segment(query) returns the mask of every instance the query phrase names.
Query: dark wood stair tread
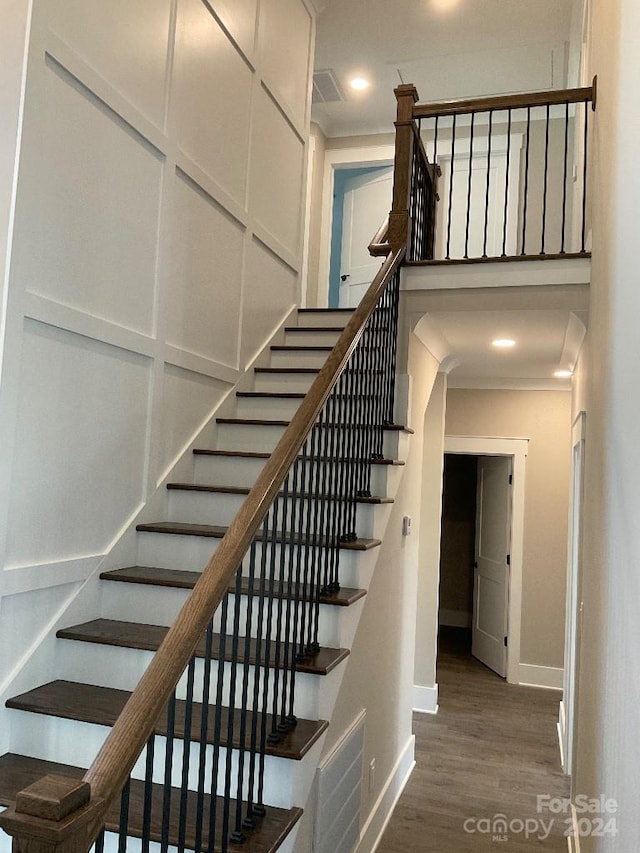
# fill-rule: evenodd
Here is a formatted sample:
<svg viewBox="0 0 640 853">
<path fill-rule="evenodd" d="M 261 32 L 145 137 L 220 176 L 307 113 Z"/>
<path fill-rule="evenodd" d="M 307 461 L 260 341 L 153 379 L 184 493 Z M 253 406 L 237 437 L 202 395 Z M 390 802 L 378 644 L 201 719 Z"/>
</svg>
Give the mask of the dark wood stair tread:
<svg viewBox="0 0 640 853">
<path fill-rule="evenodd" d="M 217 417 L 215 421 L 219 424 L 234 425 L 241 425 L 275 427 L 288 427 L 291 420 L 281 419 L 248 418 L 234 417 Z M 402 424 L 386 423 L 381 427 L 386 431 L 399 431 L 413 434 L 414 430 Z M 339 426 L 344 429 L 355 428 L 362 429 L 369 428 L 362 424 L 345 424 L 329 422 L 325 422 L 320 426 L 327 427 Z"/>
<path fill-rule="evenodd" d="M 285 333 L 315 333 L 340 333 L 344 330 L 343 326 L 287 326 L 283 329 Z"/>
<path fill-rule="evenodd" d="M 248 495 L 250 491 L 249 487 L 234 487 L 209 484 L 173 483 L 168 483 L 167 489 L 175 491 L 191 491 L 208 493 L 238 495 Z M 358 496 L 355 502 L 366 504 L 385 504 L 394 502 L 394 498 L 383 496 Z M 297 493 L 295 497 L 305 500 L 312 496 L 307 493 Z M 335 500 L 335 496 L 317 496 L 322 500 Z M 289 492 L 287 497 L 294 497 L 293 493 Z M 279 494 L 283 496 L 284 492 Z"/>
<path fill-rule="evenodd" d="M 202 572 L 154 567 L 131 566 L 101 573 L 100 578 L 104 580 L 160 586 L 184 589 L 193 589 Z M 362 598 L 366 595 L 366 590 L 343 587 L 338 592 L 320 593 L 320 603 L 333 606 L 349 606 Z M 273 591 L 267 590 L 265 594 L 278 598 L 294 598 L 292 593 L 281 581 L 276 581 Z M 242 577 L 241 582 L 241 595 L 249 595 L 250 579 Z M 254 583 L 254 596 L 260 595 L 259 583 L 256 579 Z M 236 587 L 235 582 L 228 585 L 229 592 L 234 593 Z M 308 599 L 303 587 L 299 596 L 304 600 Z"/>
<path fill-rule="evenodd" d="M 78 767 L 10 753 L 0 756 L 0 806 L 12 807 L 19 792 L 45 776 L 56 775 L 81 780 L 87 770 Z M 302 808 L 283 809 L 267 806 L 265 816 L 242 844 L 229 844 L 229 851 L 240 853 L 275 853 L 301 816 Z M 132 779 L 130 792 L 128 836 L 140 838 L 142 834 L 144 795 L 144 782 Z M 152 804 L 150 834 L 153 841 L 161 842 L 162 818 L 167 816 L 163 809 L 163 787 L 155 783 L 152 787 Z M 169 815 L 169 844 L 176 846 L 179 838 L 178 821 L 180 810 L 180 790 L 172 787 Z M 197 811 L 197 794 L 189 791 L 187 799 L 186 848 L 193 850 L 195 846 L 195 823 Z M 107 813 L 106 830 L 117 833 L 120 820 L 120 801 L 117 797 Z M 208 849 L 209 798 L 205 796 L 204 805 L 202 850 Z M 221 823 L 220 819 L 211 853 L 221 853 Z M 222 813 L 222 799 L 218 798 L 218 814 Z M 231 808 L 233 818 L 237 806 L 234 801 Z"/>
<path fill-rule="evenodd" d="M 110 727 L 114 725 L 131 694 L 127 691 L 111 688 L 61 680 L 57 680 L 7 700 L 6 706 L 12 709 Z M 301 760 L 328 727 L 328 722 L 298 719 L 297 725 L 285 734 L 278 743 L 268 743 L 266 749 L 267 754 L 293 760 Z M 190 741 L 200 742 L 202 719 L 202 704 L 193 702 Z M 176 700 L 174 735 L 179 739 L 184 740 L 186 701 Z M 206 743 L 211 744 L 215 743 L 215 707 L 210 705 L 208 714 Z M 240 747 L 241 712 L 237 709 L 234 713 L 233 745 L 236 749 Z M 221 745 L 226 746 L 229 716 L 229 708 L 223 708 L 221 715 Z M 164 711 L 155 729 L 156 735 L 167 736 L 167 715 Z M 253 714 L 249 710 L 246 715 L 246 734 L 250 736 Z M 268 715 L 267 730 L 271 730 L 272 716 Z"/>
<path fill-rule="evenodd" d="M 277 374 L 281 373 L 288 374 L 309 374 L 311 375 L 320 373 L 320 368 L 302 367 L 254 367 L 254 373 L 259 374 Z"/>
<path fill-rule="evenodd" d="M 151 625 L 140 623 L 125 622 L 100 618 L 89 622 L 58 630 L 56 636 L 63 639 L 130 648 L 156 652 L 170 628 L 165 626 Z M 348 649 L 322 647 L 317 654 L 296 663 L 296 671 L 318 675 L 326 675 L 347 657 L 349 653 Z M 221 638 L 219 634 L 214 634 L 212 655 L 215 660 L 219 659 Z M 226 638 L 224 659 L 229 662 L 232 658 L 231 637 Z M 252 666 L 255 662 L 255 640 L 251 639 L 249 646 L 249 662 Z M 197 657 L 205 657 L 205 639 L 203 636 L 195 652 Z M 239 661 L 244 662 L 245 638 L 241 638 L 239 644 Z"/>
<path fill-rule="evenodd" d="M 193 450 L 194 455 L 200 455 L 217 457 L 236 458 L 259 459 L 269 459 L 273 453 L 265 451 L 230 450 L 218 449 L 197 448 Z M 402 466 L 406 463 L 402 460 L 389 458 L 383 458 L 381 459 L 372 459 L 368 460 L 368 464 L 373 465 Z M 333 462 L 337 460 L 330 457 L 306 457 L 306 461 L 318 461 Z"/>
<path fill-rule="evenodd" d="M 346 314 L 355 312 L 355 308 L 345 307 L 330 308 L 328 307 L 308 307 L 304 308 L 297 308 L 297 314 L 311 314 L 334 313 L 342 313 Z"/>
<path fill-rule="evenodd" d="M 329 345 L 270 345 L 270 351 L 275 352 L 330 352 L 333 350 L 333 346 Z"/>
<path fill-rule="evenodd" d="M 189 535 L 213 538 L 223 538 L 228 528 L 224 526 L 165 521 L 161 522 L 140 524 L 135 527 L 138 532 L 149 532 L 174 535 Z M 359 539 L 353 541 L 345 542 L 340 542 L 339 547 L 346 550 L 366 551 L 379 546 L 381 542 L 377 539 Z M 263 535 L 258 531 L 255 536 L 256 541 L 260 541 Z M 307 547 L 310 543 L 303 539 L 300 544 Z M 286 539 L 288 534 L 284 534 Z"/>
</svg>

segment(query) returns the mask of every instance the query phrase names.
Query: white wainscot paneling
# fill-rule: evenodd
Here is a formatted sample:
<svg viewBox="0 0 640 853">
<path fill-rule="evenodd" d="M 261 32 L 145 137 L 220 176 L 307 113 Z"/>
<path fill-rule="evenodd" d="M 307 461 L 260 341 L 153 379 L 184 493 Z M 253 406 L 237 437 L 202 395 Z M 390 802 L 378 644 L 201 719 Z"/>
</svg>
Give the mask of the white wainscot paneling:
<svg viewBox="0 0 640 853">
<path fill-rule="evenodd" d="M 258 241 L 254 239 L 249 250 L 245 280 L 243 303 L 242 356 L 245 365 L 257 355 L 280 322 L 296 301 L 296 274 Z"/>
<path fill-rule="evenodd" d="M 302 0 L 264 0 L 261 4 L 260 38 L 265 80 L 275 93 L 291 111 L 292 115 L 300 125 L 304 123 L 307 105 L 310 41 L 312 25 L 312 19 Z"/>
<path fill-rule="evenodd" d="M 168 342 L 177 347 L 235 368 L 238 360 L 238 345 L 241 305 L 241 279 L 243 248 L 243 227 L 197 187 L 178 173 L 176 177 L 174 218 L 171 229 L 171 249 L 168 267 L 166 320 Z"/>
<path fill-rule="evenodd" d="M 164 377 L 162 407 L 162 442 L 159 481 L 163 478 L 165 472 L 207 421 L 229 387 L 227 383 L 166 363 Z"/>
<path fill-rule="evenodd" d="M 51 29 L 106 80 L 159 127 L 164 123 L 165 84 L 171 0 L 109 0 L 108 4 L 99 0 L 51 0 L 46 4 Z"/>
<path fill-rule="evenodd" d="M 250 55 L 254 49 L 255 31 L 255 23 L 257 12 L 257 0 L 209 0 L 209 4 L 220 18 L 231 35 L 246 54 Z"/>
<path fill-rule="evenodd" d="M 249 139 L 252 72 L 202 0 L 179 0 L 174 76 L 173 117 L 179 146 L 198 166 L 244 208 Z"/>
<path fill-rule="evenodd" d="M 118 348 L 26 319 L 20 376 L 14 462 L 12 468 L 7 546 L 7 566 L 46 563 L 103 551 L 143 499 L 150 360 Z"/>
<path fill-rule="evenodd" d="M 3 596 L 0 600 L 0 647 L 2 651 L 0 658 L 0 687 L 4 682 L 32 647 L 40 642 L 42 630 L 47 630 L 51 621 L 79 587 L 79 583 L 74 583 L 11 595 Z"/>
<path fill-rule="evenodd" d="M 266 91 L 262 87 L 257 98 L 253 130 L 250 199 L 250 209 L 257 222 L 296 258 L 299 251 L 301 224 L 301 206 L 304 148 L 303 143 L 283 116 Z"/>
<path fill-rule="evenodd" d="M 25 137 L 18 193 L 18 206 L 14 258 L 14 283 L 21 283 L 27 290 L 147 335 L 152 331 L 159 206 L 162 163 L 157 151 L 50 59 L 42 74 L 42 90 L 32 96 L 25 124 Z"/>
</svg>

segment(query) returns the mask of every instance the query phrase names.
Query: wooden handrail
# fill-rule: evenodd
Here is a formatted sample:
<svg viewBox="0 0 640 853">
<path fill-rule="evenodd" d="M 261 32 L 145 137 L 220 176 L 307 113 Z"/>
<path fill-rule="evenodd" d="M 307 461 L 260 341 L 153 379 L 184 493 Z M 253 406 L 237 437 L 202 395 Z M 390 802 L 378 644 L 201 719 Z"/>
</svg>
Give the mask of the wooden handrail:
<svg viewBox="0 0 640 853">
<path fill-rule="evenodd" d="M 423 104 L 415 104 L 413 111 L 414 119 L 428 118 L 439 116 L 449 116 L 470 114 L 474 112 L 482 112 L 541 106 L 563 105 L 569 103 L 581 103 L 590 100 L 595 109 L 595 94 L 596 88 L 595 79 L 593 85 L 588 87 L 558 90 L 552 90 L 481 98 L 446 101 Z"/>
<path fill-rule="evenodd" d="M 406 247 L 390 250 L 387 244 L 375 242 L 386 234 L 386 222 L 372 242 L 374 254 L 383 248 L 388 253 L 372 283 L 344 329 L 332 351 L 216 550 L 109 734 L 96 758 L 84 777 L 91 790 L 90 802 L 65 819 L 66 839 L 75 815 L 82 826 L 80 845 L 77 838 L 72 844 L 74 853 L 87 849 L 101 829 L 108 808 L 121 791 L 204 633 L 250 546 L 261 523 L 280 490 L 312 427 L 355 348 L 384 290 L 404 259 Z M 43 825 L 43 816 L 32 811 L 36 824 L 31 825 L 32 839 L 43 835 L 62 851 L 72 849 L 64 843 L 55 844 L 60 837 L 60 825 L 51 820 L 49 833 Z M 3 813 L 0 822 L 7 831 L 19 827 L 23 838 L 28 838 L 30 820 L 25 811 L 14 808 Z"/>
</svg>

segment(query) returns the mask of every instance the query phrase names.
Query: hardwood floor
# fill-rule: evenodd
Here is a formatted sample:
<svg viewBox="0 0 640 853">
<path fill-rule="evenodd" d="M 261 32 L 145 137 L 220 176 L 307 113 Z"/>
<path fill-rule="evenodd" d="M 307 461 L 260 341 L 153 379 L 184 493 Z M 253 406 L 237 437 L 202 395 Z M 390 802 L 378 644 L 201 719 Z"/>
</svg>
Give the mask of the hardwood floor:
<svg viewBox="0 0 640 853">
<path fill-rule="evenodd" d="M 568 815 L 537 811 L 537 794 L 558 798 L 569 797 L 569 780 L 561 773 L 556 728 L 560 693 L 509 685 L 469 655 L 468 632 L 452 629 L 443 629 L 438 657 L 439 709 L 438 715 L 414 715 L 417 765 L 388 826 L 376 853 L 482 853 L 486 851 L 567 851 L 566 829 Z M 497 833 L 492 832 L 496 815 L 506 818 L 507 829 L 495 824 Z"/>
</svg>

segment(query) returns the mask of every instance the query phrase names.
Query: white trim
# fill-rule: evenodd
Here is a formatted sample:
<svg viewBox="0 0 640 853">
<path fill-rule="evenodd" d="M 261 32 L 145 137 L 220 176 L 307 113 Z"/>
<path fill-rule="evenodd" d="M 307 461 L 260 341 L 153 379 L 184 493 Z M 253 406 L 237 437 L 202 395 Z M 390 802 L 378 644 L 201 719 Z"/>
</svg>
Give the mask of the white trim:
<svg viewBox="0 0 640 853">
<path fill-rule="evenodd" d="M 395 152 L 394 145 L 381 145 L 341 149 L 330 149 L 325 152 L 320 241 L 318 283 L 326 283 L 327 289 L 323 297 L 318 291 L 318 303 L 328 304 L 328 296 L 331 244 L 331 234 L 333 211 L 334 179 L 335 170 L 341 168 L 351 168 L 363 165 L 393 165 Z"/>
<path fill-rule="evenodd" d="M 438 683 L 431 687 L 414 685 L 413 690 L 413 713 L 419 713 L 436 715 L 439 709 L 438 700 Z"/>
<path fill-rule="evenodd" d="M 360 833 L 360 839 L 354 853 L 374 853 L 380 842 L 398 801 L 415 767 L 415 736 L 412 735 L 400 754 L 392 771 L 373 807 Z"/>
<path fill-rule="evenodd" d="M 569 853 L 581 853 L 580 840 L 580 836 L 577 813 L 573 802 L 570 806 L 571 816 L 572 833 L 567 838 Z"/>
<path fill-rule="evenodd" d="M 519 685 L 554 690 L 563 690 L 564 669 L 559 667 L 551 667 L 528 664 L 520 664 L 519 670 L 520 672 Z"/>
<path fill-rule="evenodd" d="M 509 581 L 508 634 L 509 640 L 507 652 L 507 682 L 521 684 L 520 662 L 521 636 L 523 556 L 526 458 L 528 453 L 528 438 L 512 438 L 469 436 L 445 436 L 444 452 L 479 455 L 511 456 L 513 461 L 513 492 L 511 546 L 511 561 Z"/>
<path fill-rule="evenodd" d="M 318 764 L 318 770 L 321 770 L 329 764 L 344 747 L 347 742 L 359 728 L 363 725 L 366 718 L 366 709 L 362 709 L 348 728 L 342 734 L 331 749 L 322 759 Z"/>
<path fill-rule="evenodd" d="M 566 744 L 566 718 L 564 700 L 560 700 L 559 705 L 559 712 L 557 726 L 558 741 L 560 756 L 560 762 L 563 769 L 565 768 Z"/>
</svg>

